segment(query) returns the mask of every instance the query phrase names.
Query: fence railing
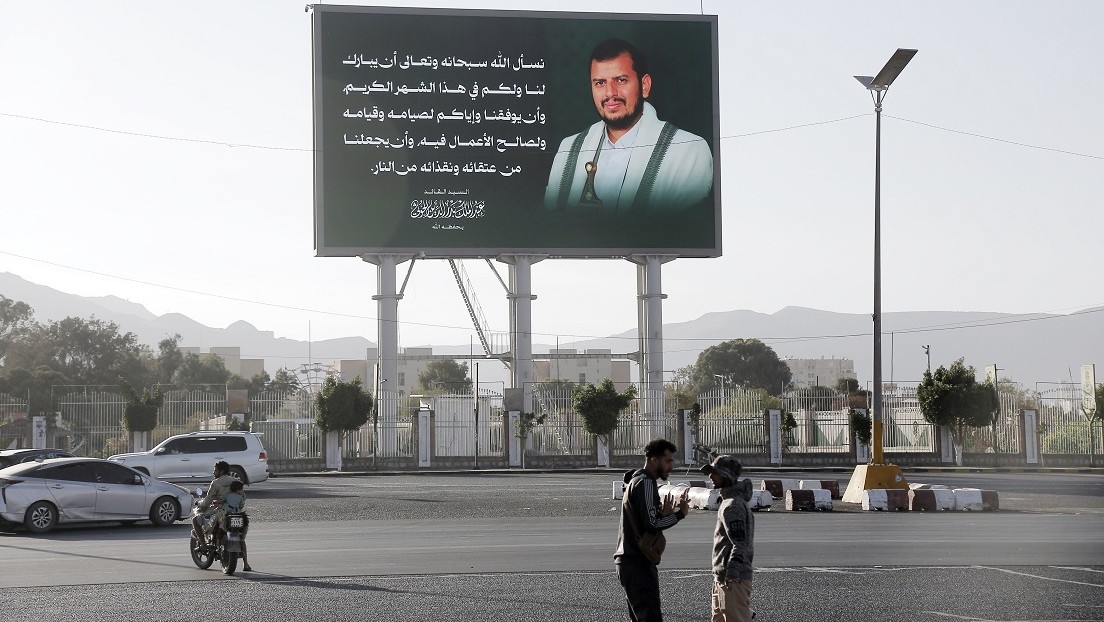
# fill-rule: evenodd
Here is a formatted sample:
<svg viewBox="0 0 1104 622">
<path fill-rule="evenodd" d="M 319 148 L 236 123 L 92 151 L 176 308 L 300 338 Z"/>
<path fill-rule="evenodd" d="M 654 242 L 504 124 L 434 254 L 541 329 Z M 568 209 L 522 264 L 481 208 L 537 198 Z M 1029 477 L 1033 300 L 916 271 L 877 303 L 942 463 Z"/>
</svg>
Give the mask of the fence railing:
<svg viewBox="0 0 1104 622">
<path fill-rule="evenodd" d="M 343 436 L 342 457 L 413 458 L 417 453 L 416 412 L 421 408 L 433 411 L 434 456 L 465 457 L 479 455 L 503 455 L 510 442 L 502 394 L 481 392 L 477 401 L 472 395 L 431 395 L 415 398 L 397 393 L 382 392 L 368 424 Z M 1001 385 L 999 412 L 990 426 L 966 429 L 965 453 L 1015 454 L 1024 452 L 1022 408 L 1037 409 L 1039 450 L 1044 454 L 1088 455 L 1102 453 L 1100 421 L 1089 421 L 1081 410 L 1080 385 L 1055 383 L 1032 392 Z M 123 427 L 124 398 L 115 386 L 57 386 L 52 389 L 57 412 L 47 417 L 48 444 L 82 455 L 102 457 L 131 450 L 131 437 Z M 768 449 L 769 430 L 762 397 L 759 393 L 728 387 L 698 394 L 697 442 L 724 454 L 764 454 Z M 306 391 L 281 392 L 269 391 L 254 395 L 249 402 L 251 430 L 260 433 L 271 460 L 318 458 L 323 454 L 324 434 L 317 428 L 315 396 Z M 797 425 L 785 436 L 786 450 L 792 453 L 844 453 L 852 451 L 848 410 L 854 396 L 834 397 L 798 395 L 787 397 L 782 404 Z M 582 418 L 574 409 L 572 391 L 533 386 L 533 411 L 546 419 L 529 434 L 528 455 L 585 458 L 596 454 L 596 438 L 585 430 Z M 672 390 L 644 390 L 619 416 L 619 424 L 610 439 L 610 456 L 638 455 L 652 437 L 678 438 L 677 396 Z M 916 396 L 917 382 L 888 384 L 883 394 L 883 445 L 887 453 L 935 453 L 938 428 L 924 420 Z M 226 426 L 226 390 L 222 385 L 169 390 L 149 440 L 151 446 L 175 434 L 202 429 L 219 429 Z M 27 401 L 0 393 L 0 448 L 30 446 L 30 426 Z"/>
</svg>

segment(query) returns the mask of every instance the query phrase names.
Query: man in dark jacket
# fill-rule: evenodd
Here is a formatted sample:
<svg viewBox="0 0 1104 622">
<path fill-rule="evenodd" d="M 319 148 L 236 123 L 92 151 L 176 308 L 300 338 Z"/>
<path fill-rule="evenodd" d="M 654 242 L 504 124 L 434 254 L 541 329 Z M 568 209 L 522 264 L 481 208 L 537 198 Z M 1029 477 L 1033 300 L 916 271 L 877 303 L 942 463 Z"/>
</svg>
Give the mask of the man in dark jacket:
<svg viewBox="0 0 1104 622">
<path fill-rule="evenodd" d="M 657 479 L 667 479 L 674 463 L 675 444 L 663 439 L 654 439 L 645 448 L 645 468 L 625 473 L 625 486 L 616 550 L 614 557 L 618 578 L 626 593 L 631 622 L 662 622 L 659 581 L 657 565 L 644 556 L 636 542 L 641 535 L 668 529 L 687 516 L 688 500 L 685 494 L 681 497 L 677 511 L 672 497 L 659 502 Z"/>
<path fill-rule="evenodd" d="M 732 456 L 722 455 L 715 458 L 711 464 L 704 466 L 701 470 L 709 476 L 715 488 L 720 490 L 722 501 L 718 511 L 714 537 L 712 561 L 714 579 L 712 597 L 712 622 L 748 622 L 756 616 L 750 605 L 752 586 L 754 539 L 754 517 L 747 503 L 752 497 L 752 485 L 750 479 L 739 480 L 743 466 Z"/>
</svg>

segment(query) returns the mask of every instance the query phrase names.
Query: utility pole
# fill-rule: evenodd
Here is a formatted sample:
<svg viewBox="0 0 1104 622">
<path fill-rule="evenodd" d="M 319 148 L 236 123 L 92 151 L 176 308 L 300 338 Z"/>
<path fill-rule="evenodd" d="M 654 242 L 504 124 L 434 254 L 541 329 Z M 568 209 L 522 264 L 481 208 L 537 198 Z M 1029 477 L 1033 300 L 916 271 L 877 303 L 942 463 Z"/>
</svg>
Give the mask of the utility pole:
<svg viewBox="0 0 1104 622">
<path fill-rule="evenodd" d="M 927 370 L 930 375 L 931 370 L 930 353 L 930 345 L 923 345 L 922 348 L 924 349 L 927 359 Z"/>
</svg>

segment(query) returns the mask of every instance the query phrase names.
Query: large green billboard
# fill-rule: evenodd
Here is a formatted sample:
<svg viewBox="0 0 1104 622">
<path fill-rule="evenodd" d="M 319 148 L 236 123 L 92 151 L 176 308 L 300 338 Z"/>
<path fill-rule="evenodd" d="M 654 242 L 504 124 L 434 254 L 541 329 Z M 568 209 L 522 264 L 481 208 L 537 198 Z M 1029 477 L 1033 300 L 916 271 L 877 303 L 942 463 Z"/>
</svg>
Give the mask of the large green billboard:
<svg viewBox="0 0 1104 622">
<path fill-rule="evenodd" d="M 319 257 L 388 253 L 424 253 L 429 257 L 464 257 L 524 253 L 569 257 L 614 257 L 641 254 L 711 257 L 720 255 L 719 121 L 716 17 L 384 8 L 314 5 L 315 248 Z"/>
</svg>

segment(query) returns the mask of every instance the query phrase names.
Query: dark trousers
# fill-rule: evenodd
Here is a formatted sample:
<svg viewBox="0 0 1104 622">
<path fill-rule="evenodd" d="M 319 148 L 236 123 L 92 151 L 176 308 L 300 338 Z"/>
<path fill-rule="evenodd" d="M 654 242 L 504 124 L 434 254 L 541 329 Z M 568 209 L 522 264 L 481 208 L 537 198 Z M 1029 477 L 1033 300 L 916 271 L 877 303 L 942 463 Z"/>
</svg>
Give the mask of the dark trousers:
<svg viewBox="0 0 1104 622">
<path fill-rule="evenodd" d="M 646 560 L 637 560 L 622 558 L 614 564 L 619 580 L 626 593 L 631 622 L 662 622 L 658 568 Z"/>
</svg>

